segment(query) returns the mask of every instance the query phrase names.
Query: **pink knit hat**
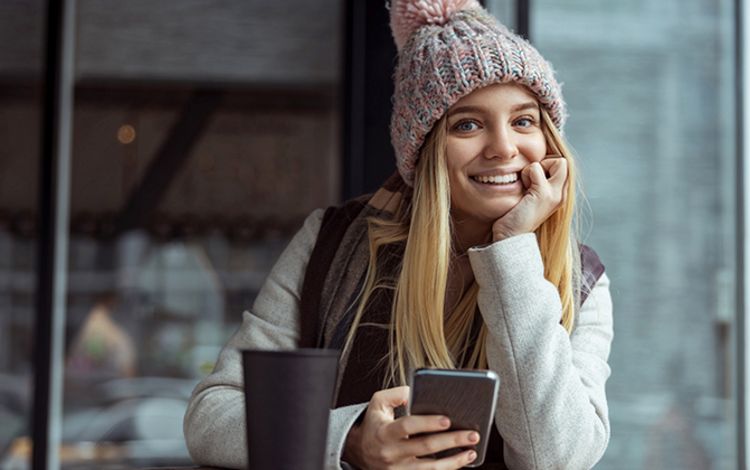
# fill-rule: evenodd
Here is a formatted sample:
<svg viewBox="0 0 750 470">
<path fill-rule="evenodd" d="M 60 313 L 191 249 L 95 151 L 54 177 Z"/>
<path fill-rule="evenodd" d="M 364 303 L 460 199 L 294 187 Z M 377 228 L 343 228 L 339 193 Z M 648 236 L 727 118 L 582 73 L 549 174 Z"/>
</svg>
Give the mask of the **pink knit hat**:
<svg viewBox="0 0 750 470">
<path fill-rule="evenodd" d="M 407 184 L 412 185 L 418 153 L 427 135 L 435 124 L 453 104 L 476 89 L 495 83 L 516 82 L 525 86 L 536 95 L 541 105 L 545 107 L 557 128 L 561 131 L 567 115 L 559 84 L 555 79 L 553 69 L 527 41 L 513 33 L 482 8 L 476 0 L 392 0 L 390 8 L 391 28 L 398 51 L 398 64 L 395 74 L 395 88 L 391 121 L 391 138 L 396 154 L 398 170 Z"/>
</svg>

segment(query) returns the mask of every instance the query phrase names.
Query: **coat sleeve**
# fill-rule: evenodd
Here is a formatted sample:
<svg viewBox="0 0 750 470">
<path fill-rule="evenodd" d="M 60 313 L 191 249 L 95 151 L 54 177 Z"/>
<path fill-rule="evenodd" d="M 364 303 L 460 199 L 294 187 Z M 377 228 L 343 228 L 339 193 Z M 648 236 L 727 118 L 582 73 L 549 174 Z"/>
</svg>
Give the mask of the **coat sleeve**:
<svg viewBox="0 0 750 470">
<path fill-rule="evenodd" d="M 506 464 L 513 469 L 589 469 L 598 461 L 607 447 L 610 431 L 605 384 L 611 372 L 607 362 L 613 335 L 612 303 L 606 273 L 601 276 L 578 314 L 572 336 L 559 324 L 562 308 L 557 289 L 544 278 L 544 269 L 535 234 L 524 234 L 470 250 L 470 261 L 479 286 L 478 304 L 488 330 L 488 364 L 501 378 L 496 425 L 503 439 Z"/>
<path fill-rule="evenodd" d="M 213 372 L 197 385 L 192 395 L 184 420 L 184 431 L 187 447 L 196 464 L 230 468 L 246 468 L 247 457 L 243 382 L 240 349 L 250 348 L 263 349 L 295 349 L 299 336 L 299 310 L 300 294 L 307 264 L 318 234 L 323 214 L 323 210 L 317 210 L 310 215 L 276 263 L 260 292 L 251 311 L 244 312 L 242 324 L 223 349 Z M 327 469 L 339 469 L 343 445 L 350 428 L 367 404 L 362 404 L 331 410 L 327 448 Z"/>
</svg>

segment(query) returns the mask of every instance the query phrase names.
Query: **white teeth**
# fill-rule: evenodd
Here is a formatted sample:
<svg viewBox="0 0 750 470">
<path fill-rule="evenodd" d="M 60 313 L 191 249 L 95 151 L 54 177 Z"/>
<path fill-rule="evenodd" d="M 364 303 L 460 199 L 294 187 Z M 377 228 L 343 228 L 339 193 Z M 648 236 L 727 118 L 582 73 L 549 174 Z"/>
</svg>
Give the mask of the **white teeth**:
<svg viewBox="0 0 750 470">
<path fill-rule="evenodd" d="M 476 181 L 487 184 L 509 184 L 517 181 L 518 177 L 518 173 L 511 173 L 511 174 L 491 176 L 477 176 L 471 177 Z"/>
</svg>

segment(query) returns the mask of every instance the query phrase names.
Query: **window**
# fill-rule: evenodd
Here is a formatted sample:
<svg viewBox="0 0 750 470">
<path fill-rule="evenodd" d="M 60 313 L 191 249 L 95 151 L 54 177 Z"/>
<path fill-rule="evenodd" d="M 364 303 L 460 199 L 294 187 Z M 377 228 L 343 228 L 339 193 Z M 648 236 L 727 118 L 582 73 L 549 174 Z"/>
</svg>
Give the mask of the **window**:
<svg viewBox="0 0 750 470">
<path fill-rule="evenodd" d="M 734 333 L 736 256 L 735 183 L 734 13 L 732 1 L 630 1 L 613 4 L 591 1 L 538 0 L 532 3 L 531 40 L 556 67 L 571 114 L 565 132 L 580 158 L 584 183 L 593 216 L 585 241 L 599 252 L 611 277 L 615 314 L 615 336 L 610 362 L 613 372 L 608 386 L 612 439 L 600 468 L 736 468 L 736 415 Z"/>
<path fill-rule="evenodd" d="M 0 139 L 3 143 L 0 153 L 0 424 L 0 467 L 27 465 L 29 444 L 27 436 L 31 420 L 34 305 L 36 290 L 36 246 L 38 241 L 34 215 L 37 201 L 39 156 L 40 152 L 41 94 L 42 75 L 40 53 L 43 48 L 43 15 L 28 15 L 29 6 L 24 2 L 3 2 L 0 6 Z"/>
<path fill-rule="evenodd" d="M 221 7 L 205 8 L 204 2 L 178 0 L 154 6 L 151 2 L 77 2 L 77 48 L 73 137 L 63 421 L 61 462 L 64 467 L 190 464 L 182 433 L 182 419 L 193 386 L 212 369 L 219 351 L 251 305 L 271 266 L 309 212 L 337 202 L 340 194 L 340 41 L 342 16 L 339 1 L 285 3 L 282 9 L 265 2 L 224 2 Z M 7 144 L 0 158 L 0 257 L 0 341 L 0 446 L 0 467 L 29 458 L 30 339 L 33 333 L 34 235 L 36 172 L 39 108 L 29 87 L 0 75 L 0 135 Z M 28 16 L 40 20 L 39 34 L 45 17 L 42 4 L 0 6 L 0 31 L 20 31 L 2 44 L 8 56 L 39 60 L 42 52 L 16 40 Z"/>
</svg>

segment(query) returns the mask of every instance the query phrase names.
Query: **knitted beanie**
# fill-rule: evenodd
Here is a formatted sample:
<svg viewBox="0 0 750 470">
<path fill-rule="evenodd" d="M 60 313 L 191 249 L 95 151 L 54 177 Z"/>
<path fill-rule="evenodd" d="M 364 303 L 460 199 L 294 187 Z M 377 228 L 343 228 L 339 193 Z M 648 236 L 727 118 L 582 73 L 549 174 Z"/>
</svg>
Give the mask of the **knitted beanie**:
<svg viewBox="0 0 750 470">
<path fill-rule="evenodd" d="M 390 6 L 391 29 L 398 51 L 398 63 L 395 73 L 395 87 L 391 120 L 391 138 L 396 154 L 398 170 L 406 183 L 412 185 L 419 151 L 427 135 L 438 120 L 460 99 L 475 90 L 491 84 L 513 82 L 523 85 L 536 95 L 540 103 L 548 112 L 556 127 L 561 131 L 566 117 L 566 109 L 559 84 L 550 65 L 528 41 L 513 33 L 482 8 L 476 0 L 392 0 Z"/>
</svg>

